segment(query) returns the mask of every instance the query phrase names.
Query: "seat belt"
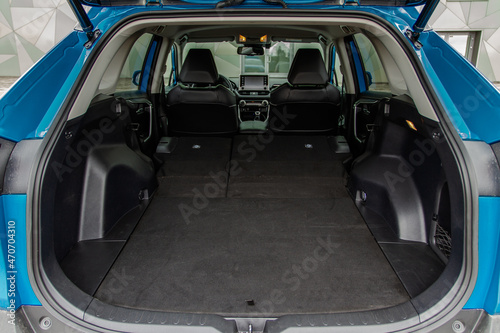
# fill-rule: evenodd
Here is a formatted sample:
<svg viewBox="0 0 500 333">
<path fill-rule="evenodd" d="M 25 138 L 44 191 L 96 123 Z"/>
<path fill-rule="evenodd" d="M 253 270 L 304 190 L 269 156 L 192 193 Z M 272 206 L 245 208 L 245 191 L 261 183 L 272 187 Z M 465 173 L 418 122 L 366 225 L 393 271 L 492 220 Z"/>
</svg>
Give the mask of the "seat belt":
<svg viewBox="0 0 500 333">
<path fill-rule="evenodd" d="M 160 125 L 162 133 L 162 136 L 168 136 L 168 119 L 166 115 L 165 109 L 167 106 L 167 99 L 165 93 L 165 84 L 163 75 L 161 80 L 160 99 L 160 103 L 161 107 L 159 109 Z"/>
</svg>

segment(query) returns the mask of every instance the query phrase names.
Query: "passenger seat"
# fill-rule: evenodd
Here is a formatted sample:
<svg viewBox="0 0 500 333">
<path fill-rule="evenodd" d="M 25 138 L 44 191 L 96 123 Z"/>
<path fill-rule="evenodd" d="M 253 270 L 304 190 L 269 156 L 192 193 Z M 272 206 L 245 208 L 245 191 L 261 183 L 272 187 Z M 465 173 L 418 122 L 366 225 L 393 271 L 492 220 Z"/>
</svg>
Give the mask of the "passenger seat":
<svg viewBox="0 0 500 333">
<path fill-rule="evenodd" d="M 269 127 L 273 132 L 282 133 L 323 133 L 327 132 L 336 133 L 340 111 L 340 92 L 335 86 L 328 83 L 329 79 L 321 53 L 318 49 L 298 49 L 288 75 L 288 82 L 271 91 L 270 104 L 271 105 Z"/>
</svg>

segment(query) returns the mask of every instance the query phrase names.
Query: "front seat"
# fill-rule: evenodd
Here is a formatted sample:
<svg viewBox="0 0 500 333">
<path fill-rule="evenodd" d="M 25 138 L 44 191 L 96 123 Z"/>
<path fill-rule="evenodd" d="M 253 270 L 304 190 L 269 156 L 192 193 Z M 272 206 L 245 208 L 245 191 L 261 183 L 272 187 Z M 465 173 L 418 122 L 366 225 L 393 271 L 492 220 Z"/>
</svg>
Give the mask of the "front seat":
<svg viewBox="0 0 500 333">
<path fill-rule="evenodd" d="M 236 133 L 238 129 L 236 102 L 236 95 L 222 83 L 217 70 L 211 51 L 207 49 L 191 49 L 186 57 L 179 76 L 179 84 L 167 94 L 167 104 L 166 113 L 168 120 L 169 135 L 224 135 Z"/>
<path fill-rule="evenodd" d="M 334 86 L 328 83 L 328 75 L 320 51 L 316 49 L 298 49 L 288 75 L 288 82 L 271 91 L 270 101 L 271 105 L 269 127 L 273 132 L 282 133 L 313 133 L 336 132 L 340 113 L 340 91 Z"/>
</svg>

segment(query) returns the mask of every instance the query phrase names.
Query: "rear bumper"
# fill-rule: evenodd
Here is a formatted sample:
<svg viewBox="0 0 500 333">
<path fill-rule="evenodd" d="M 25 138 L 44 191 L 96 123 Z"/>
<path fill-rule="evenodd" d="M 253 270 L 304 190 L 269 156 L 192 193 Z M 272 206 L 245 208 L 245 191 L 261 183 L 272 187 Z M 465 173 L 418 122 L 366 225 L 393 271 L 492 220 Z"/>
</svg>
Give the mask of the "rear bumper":
<svg viewBox="0 0 500 333">
<path fill-rule="evenodd" d="M 13 313 L 5 310 L 0 310 L 0 315 L 2 319 L 0 322 L 0 331 L 5 333 L 32 332 L 92 332 L 83 328 L 75 328 L 73 323 L 66 323 L 56 318 L 41 306 L 23 306 Z M 423 331 L 434 332 L 477 332 L 490 333 L 497 332 L 500 328 L 500 315 L 490 315 L 485 311 L 481 309 L 475 309 L 471 310 L 461 310 L 455 317 L 439 327 Z M 226 328 L 235 328 L 230 330 L 226 332 L 238 332 L 237 325 L 231 325 L 229 322 Z M 309 331 L 313 327 L 297 327 L 293 328 L 296 331 L 302 329 Z M 143 331 L 145 327 L 136 329 L 132 328 L 135 326 L 129 326 L 131 331 Z M 165 326 L 165 330 L 172 329 L 167 322 Z M 199 331 L 199 327 L 192 327 L 193 331 Z M 316 328 L 322 329 L 320 326 Z"/>
</svg>

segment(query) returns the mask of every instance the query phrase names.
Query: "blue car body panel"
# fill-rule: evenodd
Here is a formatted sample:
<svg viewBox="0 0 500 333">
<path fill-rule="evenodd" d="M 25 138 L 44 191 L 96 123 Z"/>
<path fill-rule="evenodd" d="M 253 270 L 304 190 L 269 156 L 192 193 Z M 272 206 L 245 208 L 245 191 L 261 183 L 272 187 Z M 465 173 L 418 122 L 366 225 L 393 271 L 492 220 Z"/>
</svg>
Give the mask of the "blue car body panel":
<svg viewBox="0 0 500 333">
<path fill-rule="evenodd" d="M 420 40 L 423 46 L 420 52 L 422 63 L 429 77 L 442 101 L 449 116 L 462 139 L 467 140 L 480 140 L 490 144 L 500 141 L 500 132 L 497 127 L 500 122 L 500 92 L 465 59 L 433 31 L 421 34 Z"/>
<path fill-rule="evenodd" d="M 38 62 L 12 87 L 0 101 L 0 136 L 16 142 L 26 138 L 43 137 L 45 133 L 61 104 L 54 103 L 58 95 L 66 95 L 71 87 L 74 80 L 69 74 L 74 69 L 78 72 L 81 68 L 78 58 L 82 56 L 81 34 L 73 32 Z M 45 129 L 40 132 L 36 130 L 45 122 Z M 64 87 L 65 82 L 69 83 Z"/>
<path fill-rule="evenodd" d="M 24 139 L 39 139 L 44 137 L 72 88 L 92 50 L 83 48 L 88 36 L 84 33 L 75 31 L 62 41 L 33 67 L 0 101 L 0 137 L 17 142 Z M 461 138 L 465 140 L 481 140 L 490 144 L 500 141 L 498 126 L 500 122 L 500 94 L 493 85 L 434 32 L 425 32 L 420 35 L 421 49 L 415 48 L 430 81 Z M 500 198 L 480 197 L 479 202 L 479 274 L 474 292 L 465 308 L 483 308 L 491 314 L 500 313 L 500 264 L 498 260 L 500 253 L 499 239 L 500 235 Z M 15 306 L 40 304 L 33 292 L 27 275 L 26 250 L 26 195 L 5 195 L 0 198 L 1 253 L 3 258 L 0 262 L 0 308 L 7 309 L 11 303 L 8 294 L 9 286 L 7 282 L 8 268 L 8 231 L 9 221 L 16 221 L 16 283 Z M 105 34 L 119 21 L 129 16 L 146 12 L 159 12 L 184 10 L 211 9 L 216 1 L 190 0 L 191 4 L 173 6 L 92 8 L 88 14 L 95 27 Z M 416 8 L 364 6 L 326 6 L 322 4 L 314 5 L 315 0 L 289 0 L 289 8 L 363 11 L 379 16 L 395 26 L 402 33 L 412 27 L 419 14 Z M 235 8 L 270 8 L 261 1 L 250 0 L 243 5 Z M 310 2 L 310 6 L 296 5 Z"/>
<path fill-rule="evenodd" d="M 2 259 L 0 262 L 0 308 L 9 310 L 16 309 L 22 305 L 41 305 L 34 293 L 29 280 L 27 266 L 26 221 L 26 195 L 4 195 L 0 197 L 0 224 L 1 228 L 0 235 L 0 252 Z"/>
<path fill-rule="evenodd" d="M 500 313 L 500 261 L 500 247 L 498 241 L 500 238 L 500 197 L 479 197 L 479 219 L 478 250 L 479 264 L 477 281 L 473 293 L 465 306 L 466 309 L 484 309 L 491 314 L 496 314 Z"/>
</svg>

